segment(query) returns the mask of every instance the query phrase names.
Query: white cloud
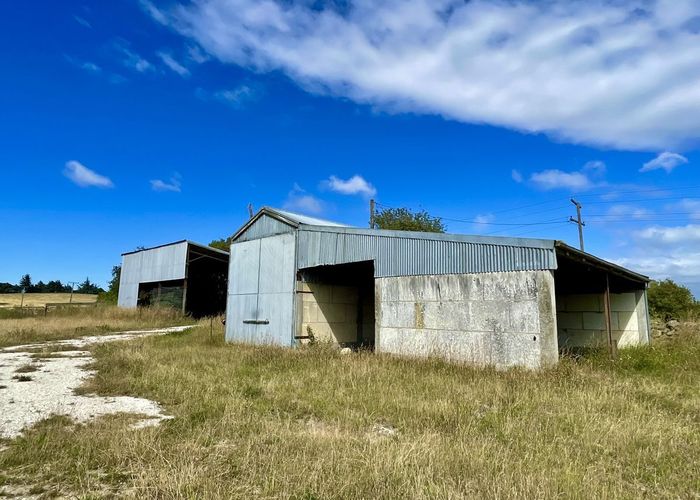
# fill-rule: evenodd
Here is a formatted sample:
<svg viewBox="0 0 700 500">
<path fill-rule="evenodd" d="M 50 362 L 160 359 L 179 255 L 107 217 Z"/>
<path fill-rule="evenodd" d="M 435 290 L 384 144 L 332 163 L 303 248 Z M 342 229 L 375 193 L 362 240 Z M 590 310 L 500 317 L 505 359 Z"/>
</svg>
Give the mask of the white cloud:
<svg viewBox="0 0 700 500">
<path fill-rule="evenodd" d="M 153 19 L 162 24 L 167 24 L 168 20 L 166 16 L 151 2 L 147 0 L 142 0 L 139 2 L 141 6 Z"/>
<path fill-rule="evenodd" d="M 530 177 L 530 182 L 536 187 L 543 190 L 566 189 L 572 191 L 582 191 L 592 188 L 593 184 L 589 178 L 582 172 L 566 172 L 556 169 L 551 169 L 533 173 Z"/>
<path fill-rule="evenodd" d="M 190 75 L 190 71 L 185 67 L 177 61 L 169 54 L 165 52 L 158 52 L 158 56 L 164 64 L 174 72 L 183 77 L 186 77 Z"/>
<path fill-rule="evenodd" d="M 642 207 L 626 204 L 618 204 L 614 205 L 608 210 L 607 215 L 618 217 L 627 217 L 635 219 L 639 219 L 647 217 L 653 214 L 651 211 Z"/>
<path fill-rule="evenodd" d="M 244 107 L 250 102 L 256 100 L 258 96 L 258 91 L 247 85 L 238 85 L 240 86 L 230 89 L 210 92 L 200 88 L 195 89 L 195 95 L 199 98 L 206 101 L 212 99 L 226 104 L 236 109 L 240 109 Z"/>
<path fill-rule="evenodd" d="M 75 184 L 81 187 L 91 187 L 110 188 L 114 186 L 113 182 L 107 177 L 99 174 L 83 165 L 77 161 L 71 160 L 66 163 L 63 174 Z"/>
<path fill-rule="evenodd" d="M 669 244 L 686 246 L 691 245 L 695 246 L 700 243 L 700 225 L 693 224 L 689 224 L 685 226 L 668 227 L 656 226 L 649 227 L 639 231 L 635 235 L 637 239 L 652 245 L 665 245 Z"/>
<path fill-rule="evenodd" d="M 221 61 L 260 71 L 283 71 L 308 91 L 342 96 L 391 111 L 436 114 L 462 122 L 491 124 L 529 132 L 543 132 L 563 140 L 628 149 L 664 149 L 697 142 L 700 134 L 700 37 L 692 22 L 698 15 L 697 0 L 593 0 L 586 2 L 555 0 L 546 2 L 469 0 L 382 0 L 316 4 L 307 1 L 203 0 L 195 2 L 178 1 L 165 11 L 144 0 L 142 6 L 157 21 L 173 28 Z"/>
<path fill-rule="evenodd" d="M 641 172 L 645 172 L 662 169 L 669 173 L 675 168 L 680 165 L 688 163 L 688 159 L 679 154 L 670 152 L 662 152 L 654 159 L 644 164 L 640 171 Z"/>
<path fill-rule="evenodd" d="M 188 47 L 187 51 L 187 55 L 190 60 L 198 64 L 201 64 L 211 59 L 200 47 L 196 45 L 193 45 Z"/>
<path fill-rule="evenodd" d="M 522 183 L 524 179 L 522 175 L 518 170 L 514 169 L 511 172 L 511 178 L 517 183 Z"/>
<path fill-rule="evenodd" d="M 481 231 L 488 227 L 488 223 L 495 221 L 495 216 L 490 213 L 485 214 L 479 214 L 474 217 L 474 222 L 473 226 L 476 231 Z"/>
<path fill-rule="evenodd" d="M 160 179 L 151 180 L 150 182 L 152 190 L 160 192 L 181 192 L 181 176 L 176 172 L 168 181 L 164 181 Z"/>
<path fill-rule="evenodd" d="M 607 170 L 606 164 L 601 161 L 589 161 L 583 166 L 582 171 L 591 173 L 591 175 L 599 175 L 601 176 L 605 174 Z"/>
<path fill-rule="evenodd" d="M 115 44 L 117 51 L 122 55 L 122 64 L 126 67 L 134 70 L 138 72 L 143 73 L 154 70 L 156 68 L 150 62 L 120 43 Z"/>
<path fill-rule="evenodd" d="M 369 197 L 375 196 L 377 192 L 375 187 L 361 176 L 359 175 L 355 175 L 346 180 L 337 177 L 332 174 L 329 179 L 323 182 L 322 186 L 332 191 L 346 195 L 355 195 L 359 194 Z"/>
<path fill-rule="evenodd" d="M 85 19 L 79 16 L 75 15 L 74 14 L 73 18 L 76 22 L 83 26 L 87 28 L 92 28 L 92 25 Z"/>
<path fill-rule="evenodd" d="M 89 72 L 95 73 L 99 73 L 101 72 L 101 68 L 96 64 L 88 61 L 82 63 L 80 67 L 85 70 Z"/>
<path fill-rule="evenodd" d="M 655 279 L 659 280 L 669 278 L 692 289 L 696 297 L 700 297 L 700 251 L 681 251 L 670 249 L 668 253 L 662 253 L 646 256 L 642 255 L 617 259 L 614 262 Z"/>
<path fill-rule="evenodd" d="M 647 275 L 655 279 L 663 279 L 668 278 L 691 287 L 696 295 L 700 297 L 700 230 L 700 224 L 689 224 L 684 226 L 675 226 L 671 227 L 657 226 L 648 227 L 633 233 L 629 248 L 630 256 L 614 260 L 620 264 Z"/>
<path fill-rule="evenodd" d="M 669 205 L 666 208 L 670 211 L 677 210 L 681 210 L 684 212 L 681 215 L 687 214 L 690 219 L 700 219 L 700 200 L 690 199 L 684 199 L 679 202 Z"/>
<path fill-rule="evenodd" d="M 286 200 L 284 203 L 283 208 L 293 211 L 317 215 L 324 211 L 324 203 L 319 199 L 308 193 L 296 183 L 295 183 Z"/>
</svg>

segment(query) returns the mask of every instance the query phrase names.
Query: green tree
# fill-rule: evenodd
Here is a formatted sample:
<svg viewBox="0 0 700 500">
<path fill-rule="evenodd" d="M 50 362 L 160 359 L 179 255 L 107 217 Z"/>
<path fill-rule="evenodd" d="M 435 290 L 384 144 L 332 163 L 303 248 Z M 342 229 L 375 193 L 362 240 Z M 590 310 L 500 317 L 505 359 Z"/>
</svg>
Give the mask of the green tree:
<svg viewBox="0 0 700 500">
<path fill-rule="evenodd" d="M 108 290 L 105 292 L 100 294 L 98 298 L 101 302 L 116 304 L 118 300 L 119 288 L 121 272 L 121 265 L 117 265 L 112 267 L 112 272 L 111 270 L 112 277 L 108 284 Z"/>
<path fill-rule="evenodd" d="M 32 287 L 33 286 L 31 276 L 28 274 L 26 274 L 21 277 L 19 284 L 20 288 L 21 288 L 25 289 L 28 293 Z"/>
<path fill-rule="evenodd" d="M 75 291 L 76 293 L 89 294 L 99 294 L 105 291 L 103 289 L 90 282 L 89 277 L 84 280 Z"/>
<path fill-rule="evenodd" d="M 446 229 L 445 225 L 439 217 L 433 217 L 424 210 L 413 212 L 406 208 L 386 208 L 379 211 L 375 214 L 375 223 L 378 229 L 382 229 L 444 233 Z"/>
<path fill-rule="evenodd" d="M 229 237 L 211 241 L 208 246 L 228 252 L 230 252 L 230 247 L 232 240 L 232 236 Z"/>
<path fill-rule="evenodd" d="M 648 291 L 648 298 L 650 314 L 654 316 L 663 318 L 665 320 L 682 318 L 695 308 L 697 307 L 697 303 L 690 290 L 686 287 L 678 284 L 670 279 L 660 281 L 651 281 Z"/>
</svg>

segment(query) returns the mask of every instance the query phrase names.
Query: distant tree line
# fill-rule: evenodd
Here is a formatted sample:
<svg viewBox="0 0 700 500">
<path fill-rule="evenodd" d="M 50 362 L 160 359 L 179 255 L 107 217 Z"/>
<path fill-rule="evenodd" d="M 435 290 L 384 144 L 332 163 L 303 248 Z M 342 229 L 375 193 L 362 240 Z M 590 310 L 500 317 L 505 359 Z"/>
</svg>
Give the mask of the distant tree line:
<svg viewBox="0 0 700 500">
<path fill-rule="evenodd" d="M 71 293 L 71 286 L 63 283 L 59 280 L 53 280 L 46 283 L 42 281 L 34 282 L 29 274 L 25 274 L 20 279 L 18 284 L 14 284 L 2 282 L 0 284 L 0 293 L 19 293 L 23 290 L 27 293 Z M 96 285 L 87 278 L 73 290 L 75 293 L 90 294 L 98 294 L 106 292 L 102 288 Z"/>
</svg>

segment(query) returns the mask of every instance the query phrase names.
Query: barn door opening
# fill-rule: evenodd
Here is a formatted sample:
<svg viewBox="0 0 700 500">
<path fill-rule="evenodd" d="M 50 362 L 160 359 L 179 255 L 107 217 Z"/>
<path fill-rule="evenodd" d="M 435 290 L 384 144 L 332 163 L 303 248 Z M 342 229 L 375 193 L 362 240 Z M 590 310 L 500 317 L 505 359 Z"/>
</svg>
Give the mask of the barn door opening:
<svg viewBox="0 0 700 500">
<path fill-rule="evenodd" d="M 297 285 L 298 302 L 300 309 L 299 331 L 296 339 L 302 343 L 317 341 L 322 342 L 332 342 L 345 347 L 374 349 L 375 339 L 375 315 L 374 270 L 373 260 L 354 263 L 306 268 L 299 271 Z"/>
</svg>

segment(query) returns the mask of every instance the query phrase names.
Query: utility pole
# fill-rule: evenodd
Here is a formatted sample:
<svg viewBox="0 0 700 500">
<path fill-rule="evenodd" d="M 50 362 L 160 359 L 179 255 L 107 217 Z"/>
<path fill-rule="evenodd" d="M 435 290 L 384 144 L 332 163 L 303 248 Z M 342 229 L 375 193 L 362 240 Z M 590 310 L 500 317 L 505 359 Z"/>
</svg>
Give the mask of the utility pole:
<svg viewBox="0 0 700 500">
<path fill-rule="evenodd" d="M 369 226 L 372 230 L 373 229 L 375 228 L 375 215 L 376 203 L 374 199 L 370 199 L 370 213 Z"/>
<path fill-rule="evenodd" d="M 577 218 L 570 217 L 569 221 L 576 223 L 578 226 L 580 249 L 581 251 L 585 251 L 584 249 L 584 245 L 583 228 L 585 224 L 582 220 L 581 215 L 581 211 L 582 205 L 574 199 L 569 200 L 576 206 L 577 214 Z"/>
<path fill-rule="evenodd" d="M 67 282 L 67 284 L 71 286 L 71 290 L 70 295 L 69 304 L 72 304 L 73 293 L 74 291 L 74 286 L 78 283 L 76 282 Z"/>
</svg>

